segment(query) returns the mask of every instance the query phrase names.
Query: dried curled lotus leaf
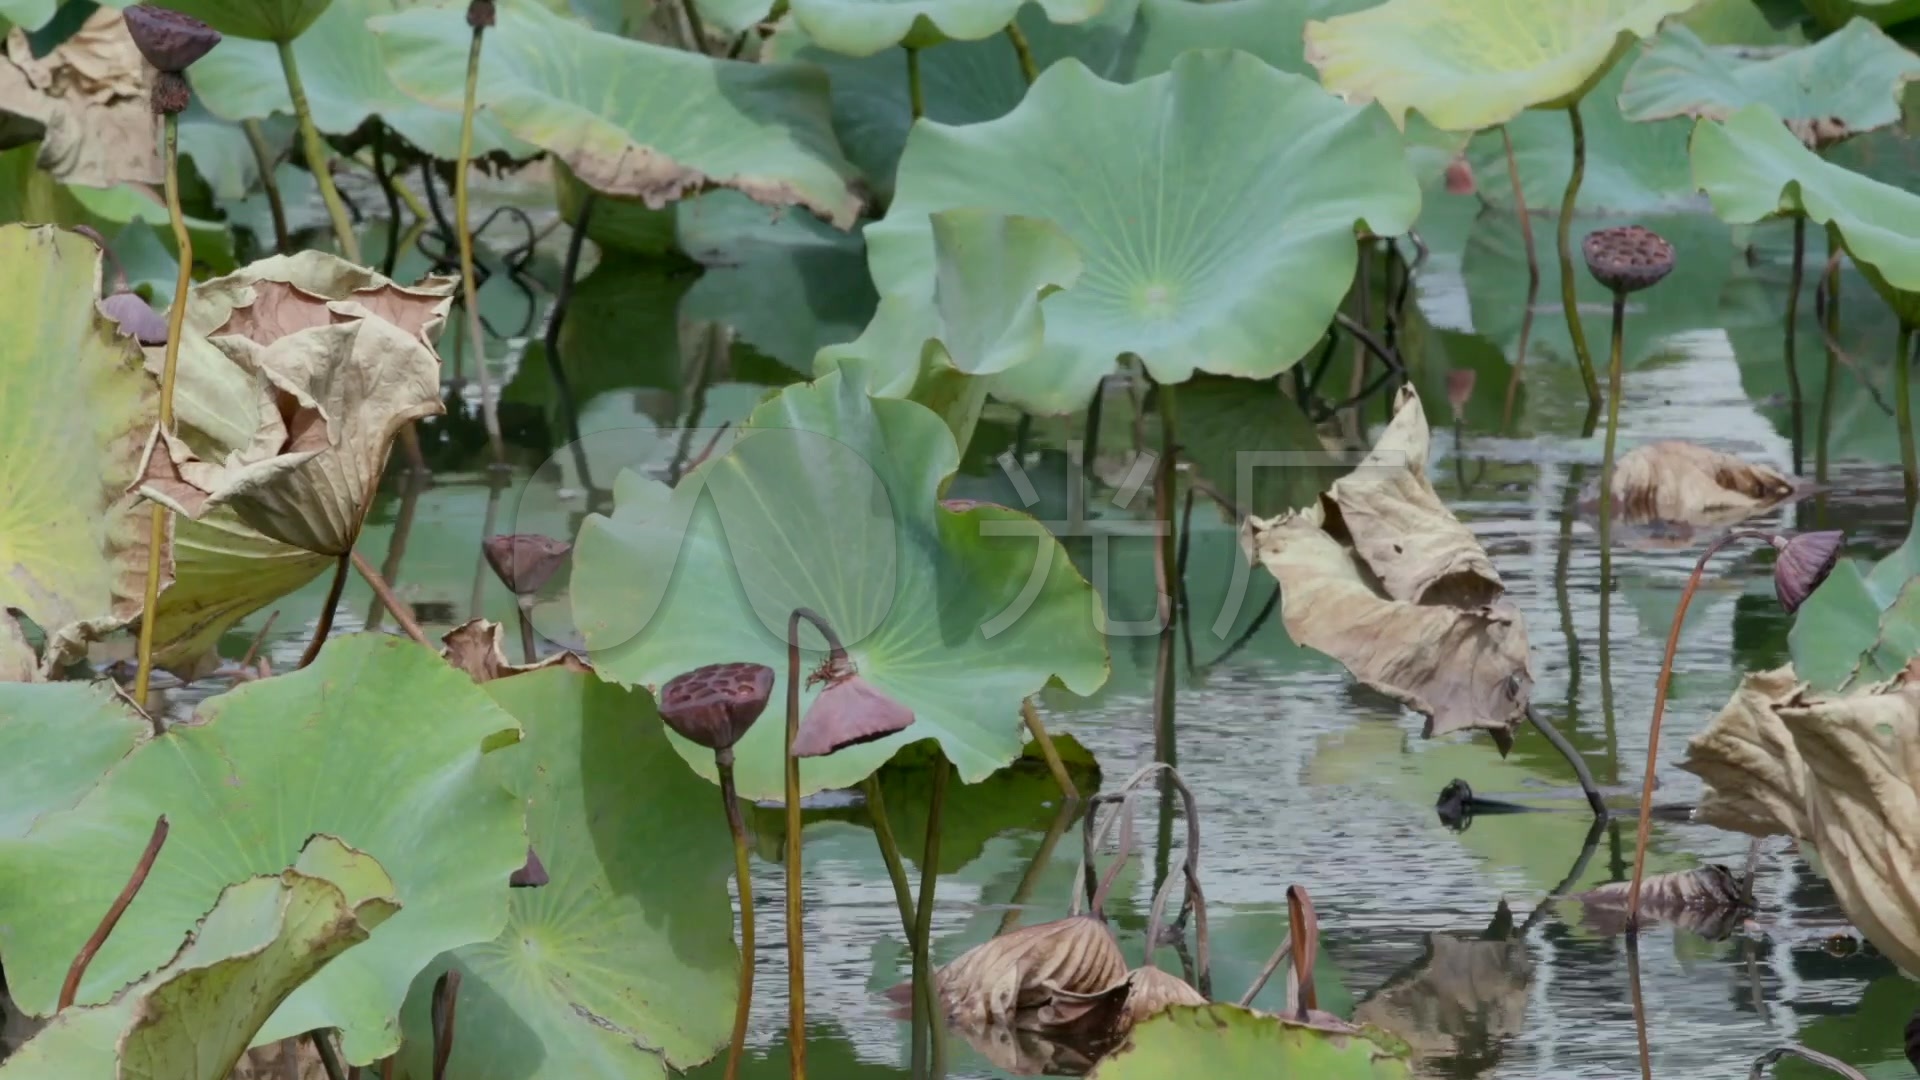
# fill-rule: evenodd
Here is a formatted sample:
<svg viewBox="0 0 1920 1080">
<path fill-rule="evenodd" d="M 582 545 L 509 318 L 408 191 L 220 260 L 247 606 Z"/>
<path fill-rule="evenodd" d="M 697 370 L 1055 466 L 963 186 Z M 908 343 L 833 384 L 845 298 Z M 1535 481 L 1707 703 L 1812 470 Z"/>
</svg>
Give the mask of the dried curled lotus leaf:
<svg viewBox="0 0 1920 1080">
<path fill-rule="evenodd" d="M 1202 994 L 1182 979 L 1152 966 L 1144 966 L 1133 971 L 1128 976 L 1122 1023 L 1126 1030 L 1173 1005 L 1205 1005 L 1209 1003 Z"/>
<path fill-rule="evenodd" d="M 1710 940 L 1727 937 L 1745 911 L 1740 877 L 1725 866 L 1714 864 L 1694 869 L 1651 875 L 1643 879 L 1640 900 L 1640 919 L 1666 921 Z M 1609 882 L 1581 895 L 1588 924 L 1608 934 L 1626 930 L 1629 882 Z"/>
<path fill-rule="evenodd" d="M 43 128 L 37 163 L 59 182 L 106 189 L 125 183 L 160 183 L 163 175 L 154 120 L 139 52 L 118 9 L 103 6 L 89 16 L 74 34 L 43 57 L 35 57 L 25 29 L 16 26 L 7 33 L 0 55 L 0 113 L 26 118 Z"/>
<path fill-rule="evenodd" d="M 1495 602 L 1504 591 L 1501 579 L 1480 544 L 1443 504 L 1426 476 L 1430 435 L 1419 397 L 1411 385 L 1402 385 L 1396 397 L 1394 418 L 1366 459 L 1347 476 L 1334 483 L 1330 494 L 1352 539 L 1354 549 L 1381 582 L 1388 597 L 1411 603 L 1475 607 Z"/>
<path fill-rule="evenodd" d="M 972 948 L 936 973 L 936 986 L 954 1024 L 964 1028 L 1016 1024 L 1020 1012 L 1049 1004 L 1055 988 L 1078 994 L 1091 994 L 1108 989 L 1127 977 L 1126 961 L 1105 922 L 1091 915 L 1079 915 L 1018 929 Z"/>
<path fill-rule="evenodd" d="M 1613 482 L 1613 498 L 1617 516 L 1631 523 L 1659 521 L 1711 526 L 1732 524 L 1769 509 L 1793 495 L 1797 487 L 1791 478 L 1772 468 L 1684 441 L 1665 440 L 1638 447 L 1622 456 L 1616 464 Z"/>
<path fill-rule="evenodd" d="M 562 652 L 531 664 L 514 664 L 507 658 L 504 648 L 505 635 L 503 625 L 481 618 L 474 618 L 443 635 L 442 656 L 448 663 L 467 674 L 478 684 L 555 666 L 578 672 L 590 672 L 591 667 L 572 652 Z"/>
<path fill-rule="evenodd" d="M 1681 768 L 1706 780 L 1708 790 L 1695 811 L 1695 819 L 1718 827 L 1757 836 L 1783 835 L 1811 838 L 1806 809 L 1806 770 L 1793 738 L 1775 710 L 1798 695 L 1803 687 L 1789 666 L 1762 673 L 1745 675 L 1726 706 L 1688 744 Z"/>
</svg>

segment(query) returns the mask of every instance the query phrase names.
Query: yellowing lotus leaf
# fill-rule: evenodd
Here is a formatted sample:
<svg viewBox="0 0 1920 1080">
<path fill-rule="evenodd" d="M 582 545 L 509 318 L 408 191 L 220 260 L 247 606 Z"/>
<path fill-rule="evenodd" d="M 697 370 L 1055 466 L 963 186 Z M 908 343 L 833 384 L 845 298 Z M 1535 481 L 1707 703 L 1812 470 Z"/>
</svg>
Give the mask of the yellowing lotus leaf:
<svg viewBox="0 0 1920 1080">
<path fill-rule="evenodd" d="M 92 13 L 74 34 L 43 57 L 35 57 L 26 32 L 17 26 L 8 32 L 0 56 L 0 114 L 10 113 L 39 125 L 41 133 L 38 163 L 58 181 L 106 189 L 127 182 L 159 184 L 163 177 L 157 137 L 158 122 L 151 109 L 141 57 L 117 8 L 103 6 Z"/>
<path fill-rule="evenodd" d="M 351 549 L 399 428 L 413 419 L 440 413 L 439 360 L 431 344 L 451 302 L 454 279 L 434 276 L 409 289 L 324 252 L 270 258 L 197 288 L 188 326 L 237 367 L 253 375 L 250 390 L 241 390 L 233 380 L 208 379 L 208 392 L 227 391 L 229 415 L 239 420 L 228 436 L 252 427 L 239 447 L 209 460 L 182 435 L 170 435 L 150 448 L 142 469 L 140 492 L 193 519 L 226 505 L 247 525 L 266 536 L 306 551 L 338 557 Z"/>
<path fill-rule="evenodd" d="M 1666 18 L 1692 9 L 1700 0 L 1558 0 L 1506 4 L 1475 0 L 1392 0 L 1379 6 L 1305 26 L 1306 59 L 1318 69 L 1324 86 L 1352 101 L 1376 100 L 1403 129 L 1407 112 L 1414 108 L 1443 130 L 1468 131 L 1504 123 L 1529 108 L 1564 108 L 1579 101 L 1636 39 L 1653 36 Z"/>
</svg>

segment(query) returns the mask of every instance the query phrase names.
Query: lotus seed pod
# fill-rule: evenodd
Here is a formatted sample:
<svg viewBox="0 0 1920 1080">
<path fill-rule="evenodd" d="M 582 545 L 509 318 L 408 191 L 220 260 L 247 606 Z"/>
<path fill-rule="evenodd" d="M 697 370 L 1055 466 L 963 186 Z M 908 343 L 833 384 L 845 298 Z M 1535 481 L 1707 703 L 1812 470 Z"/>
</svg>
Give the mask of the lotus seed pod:
<svg viewBox="0 0 1920 1080">
<path fill-rule="evenodd" d="M 774 684 L 774 671 L 765 665 L 738 662 L 709 665 L 676 677 L 661 688 L 658 699 L 659 713 L 668 726 L 683 737 L 714 752 L 729 751 L 747 732 L 766 707 Z"/>
<path fill-rule="evenodd" d="M 204 56 L 221 41 L 221 35 L 204 22 L 180 12 L 142 2 L 124 9 L 124 20 L 130 35 L 142 55 L 162 73 L 179 73 Z"/>
<path fill-rule="evenodd" d="M 537 534 L 512 534 L 487 537 L 482 543 L 484 555 L 498 577 L 516 595 L 529 595 L 538 591 L 560 567 L 570 553 L 572 547 L 568 542 Z"/>
<path fill-rule="evenodd" d="M 177 115 L 187 109 L 191 99 L 190 86 L 182 73 L 162 70 L 157 73 L 151 91 L 150 105 L 152 113 L 157 116 Z"/>
<path fill-rule="evenodd" d="M 1659 282 L 1673 269 L 1675 258 L 1672 246 L 1656 233 L 1638 224 L 1598 230 L 1587 235 L 1581 245 L 1590 271 L 1597 280 L 1617 294 L 1629 293 L 1647 288 Z"/>
<path fill-rule="evenodd" d="M 1837 564 L 1845 536 L 1842 531 L 1820 531 L 1773 537 L 1771 542 L 1778 552 L 1774 573 L 1777 600 L 1788 613 L 1794 613 L 1833 571 Z"/>
<path fill-rule="evenodd" d="M 470 0 L 467 12 L 467 22 L 471 29 L 478 30 L 492 28 L 496 22 L 496 6 L 493 0 Z"/>
</svg>

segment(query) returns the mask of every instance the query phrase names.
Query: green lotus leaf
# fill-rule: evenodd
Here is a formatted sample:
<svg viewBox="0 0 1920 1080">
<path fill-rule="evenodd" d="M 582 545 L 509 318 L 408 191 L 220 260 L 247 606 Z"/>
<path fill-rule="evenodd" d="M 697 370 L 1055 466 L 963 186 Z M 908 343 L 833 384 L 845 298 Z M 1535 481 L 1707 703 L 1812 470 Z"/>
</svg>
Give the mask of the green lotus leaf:
<svg viewBox="0 0 1920 1080">
<path fill-rule="evenodd" d="M 261 1027 L 285 998 L 351 946 L 362 942 L 396 910 L 392 882 L 378 863 L 323 834 L 312 837 L 294 867 L 275 875 L 255 876 L 227 886 L 172 960 L 104 1004 L 66 1010 L 6 1061 L 0 1078 L 12 1080 L 224 1080 Z"/>
<path fill-rule="evenodd" d="M 226 37 L 271 42 L 291 42 L 302 36 L 325 12 L 333 0 L 168 0 L 172 8 L 202 20 Z"/>
<path fill-rule="evenodd" d="M 917 124 L 903 154 L 896 195 L 886 219 L 867 230 L 873 276 L 894 291 L 927 294 L 936 271 L 929 214 L 962 206 L 1052 221 L 1078 247 L 1086 268 L 1075 286 L 1050 295 L 1041 304 L 1047 328 L 1045 359 L 994 379 L 993 393 L 1038 413 L 1078 410 L 1121 353 L 1136 353 L 1158 382 L 1182 382 L 1198 370 L 1260 378 L 1286 369 L 1318 342 L 1347 290 L 1357 260 L 1356 223 L 1385 236 L 1406 231 L 1419 211 L 1419 193 L 1397 133 L 1376 111 L 1343 104 L 1303 77 L 1278 72 L 1245 53 L 1204 50 L 1181 55 L 1169 73 L 1126 86 L 1102 81 L 1076 60 L 1061 61 L 1043 73 L 1019 108 L 1000 120 L 963 127 Z M 1312 170 L 1297 167 L 1302 154 L 1317 162 Z"/>
<path fill-rule="evenodd" d="M 113 694 L 98 684 L 59 682 L 33 686 L 10 682 L 0 684 L 0 759 L 9 762 L 10 780 L 0 791 L 0 839 L 24 836 L 36 819 L 45 814 L 70 808 L 96 783 L 100 775 L 142 742 L 151 729 L 146 722 L 130 714 Z"/>
<path fill-rule="evenodd" d="M 1320 1080 L 1384 1080 L 1411 1077 L 1405 1049 L 1376 1029 L 1352 1029 L 1352 1033 L 1296 1022 L 1227 1005 L 1175 1006 L 1135 1027 L 1120 1046 L 1101 1059 L 1089 1076 L 1090 1080 L 1174 1080 L 1199 1073 L 1218 1080 L 1244 1080 L 1280 1076 L 1310 1076 Z"/>
<path fill-rule="evenodd" d="M 528 805 L 528 836 L 549 876 L 546 886 L 513 891 L 507 926 L 495 940 L 454 950 L 420 973 L 404 1014 L 410 1076 L 430 1076 L 430 999 L 441 971 L 460 971 L 459 1032 L 447 1073 L 477 1080 L 575 1080 L 664 1077 L 707 1060 L 726 1043 L 734 1010 L 738 961 L 727 884 L 732 865 L 731 843 L 716 789 L 693 774 L 671 749 L 649 694 L 604 683 L 591 673 L 556 667 L 494 680 L 483 688 L 524 725 L 525 743 L 496 756 L 507 786 Z M 772 709 L 763 724 L 776 726 Z"/>
<path fill-rule="evenodd" d="M 766 43 L 765 57 L 809 63 L 827 70 L 831 80 L 831 104 L 834 128 L 849 160 L 859 167 L 869 186 L 884 198 L 891 198 L 899 159 L 912 122 L 904 47 L 895 46 L 867 56 L 853 57 L 819 46 L 789 21 Z M 1016 108 L 1029 88 L 1013 46 L 1003 34 L 977 40 L 949 42 L 919 55 L 926 119 L 960 126 L 997 119 Z M 1080 23 L 1052 23 L 1037 5 L 1023 6 L 1017 22 L 1028 40 L 1037 68 L 1044 70 L 1062 58 L 1076 58 L 1105 79 L 1120 80 L 1126 66 L 1128 38 L 1140 0 L 1107 0 L 1098 15 Z"/>
<path fill-rule="evenodd" d="M 1530 108 L 1558 109 L 1578 102 L 1637 39 L 1653 36 L 1666 18 L 1692 9 L 1700 0 L 1593 0 L 1589 2 L 1493 5 L 1476 0 L 1392 0 L 1377 7 L 1306 25 L 1306 58 L 1318 68 L 1326 88 L 1357 101 L 1377 100 L 1396 123 L 1404 126 L 1406 112 L 1415 108 L 1442 130 L 1469 131 L 1505 123 Z"/>
<path fill-rule="evenodd" d="M 142 890 L 88 968 L 77 999 L 84 1004 L 104 1002 L 120 987 L 160 965 L 227 883 L 285 867 L 313 833 L 326 833 L 367 853 L 392 873 L 402 911 L 375 930 L 375 945 L 342 958 L 284 1002 L 257 1036 L 263 1042 L 321 1028 L 340 1027 L 347 1058 L 363 1064 L 398 1048 L 398 1009 L 414 976 L 432 956 L 498 934 L 507 916 L 506 878 L 524 862 L 526 847 L 520 805 L 482 765 L 485 750 L 517 739 L 519 728 L 487 695 L 429 650 L 384 634 L 359 634 L 332 640 L 308 668 L 233 689 L 201 704 L 195 719 L 141 745 L 110 768 L 73 809 L 43 817 L 25 837 L 0 840 L 0 946 L 13 999 L 28 1013 L 50 1013 L 66 969 L 133 867 L 159 813 L 169 816 L 172 832 Z"/>
<path fill-rule="evenodd" d="M 1893 26 L 1920 17 L 1920 0 L 1803 0 L 1805 7 L 1827 29 L 1838 29 L 1853 18 L 1866 18 L 1882 26 Z"/>
<path fill-rule="evenodd" d="M 102 273 L 99 249 L 90 239 L 62 228 L 0 225 L 0 269 L 15 284 L 0 299 L 0 401 L 6 409 L 0 428 L 0 455 L 7 462 L 0 489 L 0 610 L 18 610 L 47 632 L 46 667 L 74 658 L 87 641 L 125 625 L 140 613 L 149 553 L 150 510 L 126 490 L 137 476 L 142 445 L 157 419 L 158 387 L 143 371 L 139 347 L 95 308 Z M 162 554 L 163 577 L 170 576 L 170 558 Z"/>
<path fill-rule="evenodd" d="M 39 29 L 51 20 L 59 6 L 56 0 L 0 0 L 0 20 L 30 31 Z"/>
<path fill-rule="evenodd" d="M 921 49 L 948 41 L 973 41 L 1004 32 L 1026 0 L 790 0 L 790 15 L 797 26 L 823 48 L 861 58 L 898 44 Z M 1105 0 L 1033 0 L 1053 23 L 1079 23 L 1098 15 Z"/>
<path fill-rule="evenodd" d="M 603 677 L 654 686 L 702 664 L 734 659 L 767 663 L 785 680 L 787 617 L 798 606 L 820 611 L 837 631 L 863 678 L 915 711 L 915 725 L 892 736 L 802 764 L 804 791 L 852 785 L 871 773 L 908 742 L 935 737 L 967 783 L 977 781 L 1014 759 L 1023 743 L 1018 704 L 1054 678 L 1080 694 L 1102 684 L 1108 669 L 1098 599 L 1044 530 L 1026 516 L 992 505 L 945 509 L 935 501 L 959 457 L 941 418 L 913 402 L 870 398 L 852 381 L 830 373 L 811 384 L 794 385 L 754 411 L 735 443 L 670 488 L 627 471 L 616 482 L 614 515 L 588 517 L 579 535 L 571 584 L 575 619 Z M 776 797 L 783 790 L 782 723 L 772 714 L 737 745 L 737 780 L 744 798 Z M 672 736 L 676 747 L 702 775 L 713 776 L 712 753 Z M 804 669 L 811 672 L 823 657 L 819 639 L 803 629 Z M 810 686 L 801 694 L 803 709 L 819 692 Z"/>
<path fill-rule="evenodd" d="M 696 0 L 696 6 L 700 14 L 709 26 L 716 26 L 730 33 L 738 34 L 767 21 L 777 0 Z"/>
<path fill-rule="evenodd" d="M 1856 17 L 1841 30 L 1813 44 L 1774 55 L 1750 56 L 1738 48 L 1710 47 L 1690 30 L 1676 25 L 1658 37 L 1631 68 L 1618 101 L 1628 120 L 1643 121 L 1685 116 L 1723 119 L 1748 104 L 1764 103 L 1806 136 L 1822 143 L 1897 123 L 1901 116 L 1901 96 L 1906 83 L 1920 77 L 1920 59 L 1899 45 L 1870 21 Z"/>
<path fill-rule="evenodd" d="M 379 39 L 367 31 L 367 20 L 403 10 L 397 0 L 331 0 L 323 14 L 292 45 L 314 124 L 322 133 L 350 135 L 374 117 L 424 153 L 449 161 L 458 156 L 461 121 L 459 109 L 435 108 L 405 94 L 393 81 L 382 58 Z M 188 69 L 187 73 L 196 95 L 211 113 L 231 122 L 294 113 L 276 46 L 263 41 L 228 40 Z M 506 133 L 488 111 L 475 112 L 472 153 L 477 156 L 503 151 L 515 158 L 532 157 L 536 148 Z"/>
<path fill-rule="evenodd" d="M 581 208 L 589 195 L 596 196 L 588 222 L 587 235 L 600 249 L 650 256 L 663 256 L 674 250 L 678 203 L 658 209 L 649 208 L 644 201 L 600 195 L 579 180 L 564 163 L 556 163 L 553 170 L 556 205 L 562 217 L 570 227 L 577 227 Z"/>
<path fill-rule="evenodd" d="M 1920 322 L 1920 196 L 1859 174 L 1821 158 L 1801 143 L 1769 107 L 1757 104 L 1742 108 L 1723 122 L 1701 120 L 1693 136 L 1691 152 L 1696 182 L 1708 193 L 1718 217 L 1732 224 L 1749 224 L 1780 214 L 1803 214 L 1812 222 L 1836 230 L 1848 253 L 1885 299 L 1909 322 Z"/>
<path fill-rule="evenodd" d="M 770 206 L 800 205 L 843 228 L 852 224 L 861 204 L 847 183 L 853 173 L 832 137 L 825 75 L 804 66 L 726 61 L 590 30 L 531 0 L 503 0 L 482 57 L 477 102 L 509 134 L 550 152 L 591 188 L 606 194 L 639 199 L 655 209 L 710 188 L 732 188 Z M 367 27 L 380 37 L 388 73 L 403 91 L 441 109 L 462 108 L 471 34 L 461 3 L 415 8 L 369 20 Z"/>
<path fill-rule="evenodd" d="M 1920 514 L 1916 517 L 1906 541 L 1872 568 L 1865 570 L 1857 560 L 1843 559 L 1824 583 L 1806 600 L 1796 614 L 1788 639 L 1795 674 L 1820 691 L 1858 689 L 1893 677 L 1920 651 Z"/>
</svg>

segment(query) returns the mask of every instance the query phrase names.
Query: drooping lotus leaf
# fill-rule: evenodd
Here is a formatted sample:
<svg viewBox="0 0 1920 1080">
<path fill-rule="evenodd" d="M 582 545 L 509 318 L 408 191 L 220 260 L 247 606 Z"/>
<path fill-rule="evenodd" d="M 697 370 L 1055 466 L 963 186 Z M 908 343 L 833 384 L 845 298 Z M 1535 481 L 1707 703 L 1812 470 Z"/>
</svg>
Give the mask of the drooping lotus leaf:
<svg viewBox="0 0 1920 1080">
<path fill-rule="evenodd" d="M 72 658 L 85 642 L 127 624 L 141 612 L 149 549 L 150 511 L 126 490 L 137 477 L 141 446 L 157 419 L 157 384 L 143 372 L 139 346 L 96 309 L 102 258 L 93 240 L 62 228 L 0 225 L 0 274 L 13 284 L 0 295 L 0 400 L 6 411 L 0 434 L 0 566 L 0 609 L 19 610 L 48 633 L 46 668 Z M 170 555 L 162 554 L 163 580 L 171 577 Z"/>
<path fill-rule="evenodd" d="M 1122 1044 L 1102 1058 L 1089 1075 L 1089 1080 L 1171 1080 L 1194 1075 L 1240 1080 L 1258 1077 L 1313 1077 L 1317 1080 L 1393 1080 L 1410 1077 L 1406 1047 L 1377 1029 L 1343 1029 L 1298 1022 L 1229 1005 L 1218 1004 L 1207 1006 L 1176 1006 L 1134 1028 Z"/>
<path fill-rule="evenodd" d="M 1619 98 L 1620 110 L 1632 121 L 1646 121 L 1685 116 L 1725 119 L 1744 105 L 1767 104 L 1806 140 L 1818 145 L 1899 122 L 1903 86 L 1920 75 L 1920 60 L 1869 21 L 1858 17 L 1841 30 L 1807 46 L 1783 52 L 1753 56 L 1736 47 L 1710 47 L 1686 27 L 1674 26 L 1654 41 L 1629 71 Z"/>
<path fill-rule="evenodd" d="M 712 187 L 736 189 L 769 206 L 801 206 L 843 228 L 852 224 L 861 203 L 847 184 L 853 173 L 832 138 L 825 76 L 805 66 L 722 60 L 591 30 L 532 0 L 503 0 L 482 58 L 477 102 L 506 132 L 556 155 L 587 185 L 606 194 L 640 199 L 654 209 Z M 403 91 L 441 109 L 462 108 L 471 31 L 465 22 L 465 3 L 415 8 L 368 21 L 368 29 L 379 36 L 389 75 Z"/>
<path fill-rule="evenodd" d="M 38 816 L 72 807 L 111 765 L 143 742 L 151 726 L 131 714 L 106 688 L 97 684 L 61 682 L 32 686 L 9 682 L 0 684 L 0 759 L 9 762 L 10 781 L 0 789 L 0 838 L 24 836 Z"/>
<path fill-rule="evenodd" d="M 118 10 L 104 6 L 91 13 L 74 34 L 44 56 L 35 57 L 26 31 L 16 26 L 6 33 L 0 57 L 0 114 L 30 122 L 40 128 L 39 164 L 61 182 L 106 188 L 127 182 L 158 184 L 162 178 L 158 139 L 141 58 Z"/>
<path fill-rule="evenodd" d="M 930 213 L 964 207 L 1051 220 L 1080 251 L 1085 268 L 1077 284 L 1042 301 L 1047 330 L 1044 359 L 994 379 L 994 393 L 1036 412 L 1081 409 L 1120 353 L 1136 353 L 1158 382 L 1182 382 L 1197 370 L 1261 378 L 1286 369 L 1316 344 L 1348 288 L 1357 258 L 1356 224 L 1386 236 L 1405 231 L 1418 213 L 1419 194 L 1396 131 L 1375 111 L 1341 104 L 1305 78 L 1277 72 L 1245 53 L 1203 50 L 1180 56 L 1169 73 L 1126 86 L 1103 81 L 1075 60 L 1060 61 L 1043 73 L 1019 108 L 999 120 L 963 127 L 917 124 L 902 158 L 895 199 L 885 220 L 867 228 L 873 274 L 889 290 L 926 292 L 935 273 Z M 1046 182 L 1062 174 L 1086 178 L 1071 185 Z"/>
<path fill-rule="evenodd" d="M 735 1004 L 737 960 L 727 888 L 732 848 L 716 789 L 693 774 L 669 746 L 650 695 L 604 683 L 589 672 L 551 668 L 491 681 L 484 689 L 525 726 L 524 744 L 498 755 L 498 772 L 527 807 L 528 838 L 549 874 L 546 886 L 513 891 L 507 925 L 496 939 L 449 952 L 421 971 L 404 1013 L 411 1076 L 429 1076 L 429 1006 L 434 982 L 445 969 L 461 972 L 458 1033 L 447 1074 L 479 1080 L 572 1080 L 590 1078 L 664 1077 L 703 1062 L 726 1043 Z"/>
<path fill-rule="evenodd" d="M 49 1013 L 70 961 L 126 880 L 160 812 L 169 816 L 172 831 L 144 887 L 87 970 L 77 998 L 82 1004 L 106 1001 L 119 987 L 160 965 L 225 884 L 286 866 L 313 833 L 324 832 L 368 854 L 391 872 L 402 911 L 376 930 L 374 945 L 343 958 L 291 996 L 259 1032 L 261 1042 L 328 1026 L 341 1028 L 346 1057 L 363 1064 L 399 1046 L 398 1011 L 413 976 L 434 954 L 497 935 L 507 915 L 507 877 L 522 865 L 527 850 L 520 805 L 483 766 L 483 752 L 518 738 L 519 728 L 486 694 L 430 651 L 388 634 L 360 634 L 334 639 L 307 669 L 238 687 L 201 704 L 195 721 L 148 741 L 114 765 L 73 809 L 43 817 L 24 838 L 0 840 L 0 946 L 13 999 L 28 1013 Z"/>
<path fill-rule="evenodd" d="M 367 20 L 402 10 L 397 0 L 331 0 L 323 14 L 294 43 L 293 48 L 314 125 L 323 133 L 348 136 L 374 117 L 424 153 L 449 161 L 458 156 L 461 113 L 425 104 L 396 87 L 381 54 L 380 39 L 368 31 Z M 186 72 L 196 95 L 214 115 L 230 121 L 264 118 L 275 113 L 292 115 L 293 111 L 277 48 L 264 41 L 228 40 Z M 488 110 L 475 111 L 472 152 L 476 157 L 502 151 L 516 158 L 532 157 L 535 148 L 506 133 Z"/>
<path fill-rule="evenodd" d="M 1800 696 L 1806 688 L 1790 665 L 1765 672 L 1745 674 L 1728 702 L 1704 729 L 1690 739 L 1680 768 L 1700 776 L 1709 786 L 1696 811 L 1695 819 L 1724 829 L 1760 836 L 1812 834 L 1807 818 L 1805 765 L 1776 709 Z"/>
<path fill-rule="evenodd" d="M 1776 469 L 1686 441 L 1667 439 L 1640 445 L 1619 456 L 1613 475 L 1613 505 L 1615 516 L 1631 523 L 1663 522 L 1707 526 L 1728 526 L 1767 511 L 1796 492 L 1795 480 Z"/>
<path fill-rule="evenodd" d="M 917 721 L 903 733 L 801 764 L 803 791 L 851 785 L 868 775 L 905 743 L 935 737 L 966 782 L 977 781 L 1018 756 L 1023 742 L 1018 704 L 1055 677 L 1078 694 L 1102 684 L 1108 668 L 1098 599 L 1045 530 L 1023 514 L 985 503 L 954 511 L 935 502 L 958 461 L 954 442 L 938 416 L 913 402 L 871 398 L 841 375 L 829 374 L 810 384 L 792 386 L 753 412 L 732 448 L 717 452 L 672 489 L 628 471 L 616 481 L 614 515 L 588 517 L 575 550 L 572 589 L 575 619 L 603 677 L 655 685 L 708 662 L 765 662 L 785 680 L 787 620 L 794 607 L 811 606 L 835 626 L 861 676 L 914 711 Z M 736 746 L 739 791 L 747 798 L 775 797 L 783 790 L 782 723 L 760 723 Z M 672 736 L 674 746 L 704 775 L 713 776 L 712 754 Z M 817 668 L 823 653 L 817 635 L 802 629 L 803 671 Z M 811 686 L 802 693 L 803 709 L 820 691 Z"/>
<path fill-rule="evenodd" d="M 1475 0 L 1392 0 L 1377 7 L 1306 25 L 1306 59 L 1317 67 L 1327 88 L 1356 101 L 1376 100 L 1402 126 L 1408 109 L 1417 109 L 1439 128 L 1465 132 L 1504 123 L 1530 108 L 1561 109 L 1578 102 L 1637 39 L 1653 36 L 1665 19 L 1693 8 L 1700 0 L 1589 0 L 1577 3 L 1492 5 Z"/>
<path fill-rule="evenodd" d="M 923 48 L 950 41 L 973 41 L 1003 32 L 1027 0 L 790 0 L 791 17 L 801 30 L 826 49 L 856 57 L 868 56 L 894 45 Z M 1100 12 L 1105 0 L 1034 0 L 1054 23 L 1079 23 L 1091 18 Z"/>
<path fill-rule="evenodd" d="M 1891 677 L 1920 651 L 1920 519 L 1918 515 L 1905 543 L 1869 570 L 1853 559 L 1843 559 L 1798 610 L 1788 640 L 1796 672 L 1817 690 L 1830 691 L 1873 684 Z"/>
<path fill-rule="evenodd" d="M 303 35 L 324 13 L 333 0 L 169 0 L 166 6 L 199 19 L 227 37 L 272 42 L 291 42 Z"/>
<path fill-rule="evenodd" d="M 209 460 L 186 438 L 168 435 L 151 445 L 143 465 L 140 492 L 194 519 L 225 505 L 263 535 L 312 553 L 340 556 L 350 551 L 398 430 L 413 419 L 444 412 L 439 392 L 439 359 L 431 345 L 451 302 L 454 279 L 434 276 L 408 288 L 326 252 L 308 251 L 261 260 L 232 275 L 195 286 L 190 324 L 205 344 L 251 375 L 252 410 L 236 400 L 220 413 L 251 433 L 222 441 L 242 449 Z M 211 373 L 220 367 L 209 355 L 203 365 Z"/>
<path fill-rule="evenodd" d="M 1740 109 L 1723 122 L 1702 120 L 1693 134 L 1691 154 L 1696 183 L 1709 194 L 1716 214 L 1731 224 L 1749 224 L 1777 215 L 1803 214 L 1812 222 L 1836 229 L 1850 256 L 1885 299 L 1908 321 L 1920 322 L 1920 196 L 1833 164 L 1804 146 L 1769 107 L 1757 103 Z"/>
<path fill-rule="evenodd" d="M 348 948 L 362 942 L 396 910 L 391 879 L 377 862 L 323 834 L 310 839 L 293 867 L 275 875 L 255 876 L 227 886 L 172 960 L 104 1004 L 68 1009 L 8 1058 L 0 1073 L 3 1080 L 224 1080 L 259 1029 L 285 998 Z"/>
</svg>

